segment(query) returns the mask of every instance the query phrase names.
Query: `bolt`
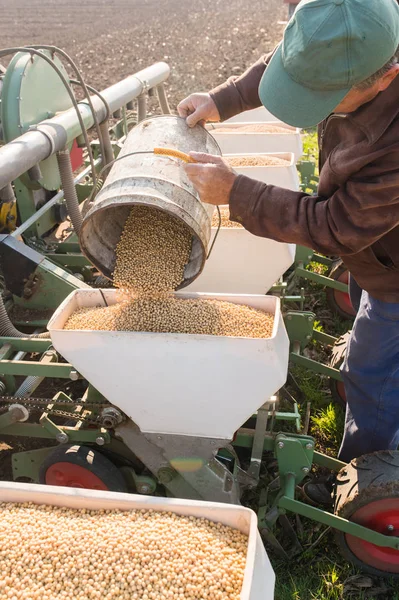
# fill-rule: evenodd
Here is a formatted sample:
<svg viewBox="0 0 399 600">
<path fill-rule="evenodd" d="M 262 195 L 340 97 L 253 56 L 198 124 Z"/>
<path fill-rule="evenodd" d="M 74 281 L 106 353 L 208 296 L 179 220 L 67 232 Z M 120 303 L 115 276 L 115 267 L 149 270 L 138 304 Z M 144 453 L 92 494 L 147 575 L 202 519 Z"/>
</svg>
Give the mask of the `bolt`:
<svg viewBox="0 0 399 600">
<path fill-rule="evenodd" d="M 174 478 L 175 474 L 175 472 L 171 469 L 167 467 L 165 467 L 158 470 L 158 478 L 160 482 L 160 483 L 165 484 L 169 483 Z"/>
<path fill-rule="evenodd" d="M 309 316 L 308 319 L 309 322 L 312 322 L 313 321 L 313 317 L 311 316 Z"/>
<path fill-rule="evenodd" d="M 309 449 L 313 449 L 313 443 L 309 442 L 310 443 L 307 443 L 305 447 L 307 448 L 305 449 L 311 450 Z"/>
<path fill-rule="evenodd" d="M 148 484 L 144 483 L 143 484 L 139 484 L 137 488 L 138 493 L 144 494 L 148 494 L 151 490 L 150 486 Z"/>
<path fill-rule="evenodd" d="M 290 315 L 288 315 L 287 318 L 287 320 L 292 320 L 292 316 Z"/>
<path fill-rule="evenodd" d="M 98 436 L 96 439 L 96 444 L 100 446 L 104 445 L 105 443 L 105 438 L 102 436 Z"/>
<path fill-rule="evenodd" d="M 310 334 L 306 336 L 307 341 L 308 340 L 311 340 L 312 338 L 312 334 L 311 336 Z"/>
<path fill-rule="evenodd" d="M 69 378 L 73 381 L 74 381 L 78 380 L 79 376 L 78 372 L 75 370 L 71 370 L 70 373 Z"/>
<path fill-rule="evenodd" d="M 395 528 L 394 525 L 390 524 L 387 526 L 387 530 L 391 532 L 394 531 Z"/>
<path fill-rule="evenodd" d="M 302 472 L 306 474 L 309 473 L 310 469 L 307 467 L 303 467 L 302 470 Z"/>
<path fill-rule="evenodd" d="M 68 442 L 69 438 L 67 434 L 64 432 L 62 431 L 56 434 L 56 440 L 60 443 L 64 443 Z"/>
<path fill-rule="evenodd" d="M 278 448 L 282 449 L 283 447 L 284 449 L 284 443 L 282 442 L 278 442 Z"/>
</svg>

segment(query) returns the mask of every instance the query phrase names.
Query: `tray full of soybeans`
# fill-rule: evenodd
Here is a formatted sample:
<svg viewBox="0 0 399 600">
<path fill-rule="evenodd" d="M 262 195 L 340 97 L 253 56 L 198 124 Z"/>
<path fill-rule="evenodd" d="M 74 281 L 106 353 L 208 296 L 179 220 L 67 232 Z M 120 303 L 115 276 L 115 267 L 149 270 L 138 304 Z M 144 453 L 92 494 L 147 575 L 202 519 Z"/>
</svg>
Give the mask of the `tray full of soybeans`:
<svg viewBox="0 0 399 600">
<path fill-rule="evenodd" d="M 274 600 L 274 574 L 257 529 L 257 519 L 254 512 L 244 507 L 205 502 L 149 497 L 119 493 L 8 482 L 0 482 L 0 595 L 1 599 L 86 600 L 100 598 L 104 600 L 212 600 Z"/>
<path fill-rule="evenodd" d="M 229 154 L 264 153 L 293 153 L 296 162 L 302 154 L 302 143 L 299 129 L 283 123 L 282 122 L 269 122 L 211 123 L 206 126 L 208 130 L 215 139 L 221 148 L 223 155 Z"/>
<path fill-rule="evenodd" d="M 239 174 L 245 175 L 268 184 L 282 187 L 295 191 L 299 190 L 300 184 L 293 153 L 291 152 L 277 152 L 275 153 L 224 154 L 224 158 L 231 167 Z"/>
</svg>

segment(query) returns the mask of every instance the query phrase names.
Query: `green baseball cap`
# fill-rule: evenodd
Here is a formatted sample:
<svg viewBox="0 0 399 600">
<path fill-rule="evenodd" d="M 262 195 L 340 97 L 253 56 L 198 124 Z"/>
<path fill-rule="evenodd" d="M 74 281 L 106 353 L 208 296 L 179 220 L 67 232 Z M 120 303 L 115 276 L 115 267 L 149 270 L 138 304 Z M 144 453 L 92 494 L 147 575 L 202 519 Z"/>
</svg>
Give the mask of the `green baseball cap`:
<svg viewBox="0 0 399 600">
<path fill-rule="evenodd" d="M 381 68 L 395 53 L 399 44 L 399 7 L 396 0 L 301 0 L 285 30 L 283 39 L 268 65 L 259 85 L 259 96 L 262 103 L 271 113 L 284 122 L 299 127 L 314 126 L 328 116 L 344 98 L 353 86 L 366 79 Z"/>
</svg>

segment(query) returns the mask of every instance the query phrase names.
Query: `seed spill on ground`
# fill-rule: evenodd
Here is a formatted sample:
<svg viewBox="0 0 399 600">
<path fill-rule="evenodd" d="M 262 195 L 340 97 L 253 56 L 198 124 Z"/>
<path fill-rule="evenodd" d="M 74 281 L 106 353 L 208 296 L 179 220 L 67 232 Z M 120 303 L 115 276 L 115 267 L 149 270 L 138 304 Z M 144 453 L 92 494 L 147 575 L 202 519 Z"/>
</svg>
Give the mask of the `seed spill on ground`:
<svg viewBox="0 0 399 600">
<path fill-rule="evenodd" d="M 40 600 L 68 599 L 87 600 L 100 598 L 104 600 L 177 600 L 192 599 L 239 600 L 244 576 L 248 539 L 246 535 L 230 527 L 204 519 L 148 510 L 101 510 L 73 509 L 42 505 L 2 503 L 0 507 L 0 595 L 1 599 Z"/>
</svg>

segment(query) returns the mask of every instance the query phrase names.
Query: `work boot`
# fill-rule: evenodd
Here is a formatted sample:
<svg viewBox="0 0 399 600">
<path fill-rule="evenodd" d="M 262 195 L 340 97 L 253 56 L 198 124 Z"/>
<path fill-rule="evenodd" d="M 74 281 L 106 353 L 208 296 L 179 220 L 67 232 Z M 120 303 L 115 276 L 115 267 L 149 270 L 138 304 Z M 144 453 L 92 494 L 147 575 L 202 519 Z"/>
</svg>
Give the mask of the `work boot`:
<svg viewBox="0 0 399 600">
<path fill-rule="evenodd" d="M 305 483 L 302 489 L 305 496 L 314 504 L 329 507 L 332 505 L 333 501 L 333 496 L 332 496 L 335 479 L 334 475 L 322 480 L 313 480 Z"/>
</svg>

